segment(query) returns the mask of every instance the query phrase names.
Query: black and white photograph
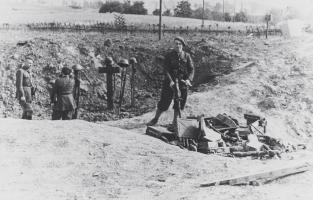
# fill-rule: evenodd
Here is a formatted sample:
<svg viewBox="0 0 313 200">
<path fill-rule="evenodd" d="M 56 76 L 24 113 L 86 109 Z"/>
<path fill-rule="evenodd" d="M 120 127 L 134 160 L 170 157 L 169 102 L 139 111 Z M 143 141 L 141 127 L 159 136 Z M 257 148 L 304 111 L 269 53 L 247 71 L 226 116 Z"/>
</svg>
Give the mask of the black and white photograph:
<svg viewBox="0 0 313 200">
<path fill-rule="evenodd" d="M 0 200 L 209 200 L 313 200 L 313 0 L 78 0 L 0 0 Z"/>
</svg>

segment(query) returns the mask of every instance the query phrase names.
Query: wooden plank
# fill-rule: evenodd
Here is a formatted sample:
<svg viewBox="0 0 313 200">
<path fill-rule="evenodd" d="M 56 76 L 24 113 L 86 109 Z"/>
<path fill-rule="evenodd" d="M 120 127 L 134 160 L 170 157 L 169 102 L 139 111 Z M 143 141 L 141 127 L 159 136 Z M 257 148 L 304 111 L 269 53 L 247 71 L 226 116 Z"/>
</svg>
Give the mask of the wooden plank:
<svg viewBox="0 0 313 200">
<path fill-rule="evenodd" d="M 278 156 L 281 152 L 278 150 L 269 150 L 265 151 L 256 151 L 240 152 L 233 152 L 232 154 L 236 157 L 241 157 L 254 156 L 258 156 L 258 157 L 266 155 L 277 155 L 278 153 Z"/>
<path fill-rule="evenodd" d="M 256 62 L 251 61 L 253 62 L 244 63 L 235 68 L 233 68 L 233 71 L 235 71 L 246 68 L 251 67 L 256 64 L 254 63 Z"/>
<path fill-rule="evenodd" d="M 159 138 L 161 136 L 165 133 L 171 134 L 173 134 L 166 129 L 167 128 L 156 126 L 157 127 L 153 126 L 148 126 L 146 130 L 146 134 L 152 136 Z"/>
<path fill-rule="evenodd" d="M 231 186 L 240 185 L 244 185 L 252 183 L 267 183 L 276 179 L 300 173 L 302 173 L 311 169 L 313 165 L 309 164 L 302 164 L 304 165 L 300 165 L 292 167 L 273 170 L 259 173 L 242 176 L 237 177 L 229 179 L 214 181 L 205 184 L 201 184 L 200 187 L 206 187 L 218 185 L 233 185 Z"/>
<path fill-rule="evenodd" d="M 169 131 L 165 128 L 164 127 L 160 127 L 148 126 L 146 130 L 146 134 L 153 137 L 160 139 L 166 142 L 169 142 L 175 140 L 176 138 L 175 134 Z"/>
</svg>

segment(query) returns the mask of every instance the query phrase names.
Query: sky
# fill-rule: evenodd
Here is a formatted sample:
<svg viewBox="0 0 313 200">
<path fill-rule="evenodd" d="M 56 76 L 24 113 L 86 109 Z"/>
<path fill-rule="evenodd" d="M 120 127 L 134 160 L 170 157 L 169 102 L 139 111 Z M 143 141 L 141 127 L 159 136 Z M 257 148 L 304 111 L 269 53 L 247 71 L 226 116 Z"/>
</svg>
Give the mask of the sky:
<svg viewBox="0 0 313 200">
<path fill-rule="evenodd" d="M 274 8 L 282 10 L 286 9 L 288 7 L 292 7 L 296 9 L 305 17 L 313 17 L 313 0 L 224 0 L 225 2 L 230 4 L 235 5 L 235 9 L 239 11 L 243 6 L 243 9 L 247 10 L 249 14 L 259 15 L 263 15 L 267 13 L 270 9 Z M 0 0 L 0 6 L 1 6 L 15 2 L 35 2 L 44 1 L 48 2 L 48 5 L 60 5 L 64 0 Z M 139 0 L 145 2 L 145 6 L 148 10 L 151 14 L 153 10 L 159 7 L 160 0 Z M 162 0 L 163 4 L 163 9 L 172 9 L 176 7 L 178 0 Z M 202 0 L 188 0 L 194 8 L 195 5 L 202 5 Z M 223 0 L 203 0 L 213 6 L 218 2 L 223 3 Z M 81 3 L 85 0 L 65 0 L 71 2 L 74 1 Z M 89 1 L 100 1 L 98 0 L 86 0 Z M 105 2 L 107 0 L 101 0 Z M 124 0 L 118 0 L 122 2 Z M 130 0 L 133 2 L 134 0 Z"/>
</svg>

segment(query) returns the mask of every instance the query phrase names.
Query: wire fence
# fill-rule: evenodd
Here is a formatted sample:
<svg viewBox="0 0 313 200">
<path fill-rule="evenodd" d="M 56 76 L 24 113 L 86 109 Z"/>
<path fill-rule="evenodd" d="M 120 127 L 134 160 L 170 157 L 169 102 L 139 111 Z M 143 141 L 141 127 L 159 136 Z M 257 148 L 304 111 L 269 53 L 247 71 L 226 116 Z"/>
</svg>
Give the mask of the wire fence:
<svg viewBox="0 0 313 200">
<path fill-rule="evenodd" d="M 68 31 L 89 32 L 98 32 L 102 33 L 111 32 L 121 32 L 134 34 L 139 33 L 148 33 L 157 34 L 159 30 L 159 24 L 144 24 L 122 25 L 117 25 L 113 23 L 106 23 L 100 22 L 85 24 L 71 23 L 67 23 L 51 22 L 49 23 L 32 23 L 24 25 L 11 25 L 6 23 L 2 25 L 1 29 L 24 29 L 40 31 L 57 31 L 64 32 Z M 215 24 L 207 25 L 203 27 L 175 26 L 168 26 L 164 24 L 162 26 L 162 34 L 164 35 L 168 33 L 175 34 L 191 34 L 195 33 L 210 34 L 219 34 L 224 33 L 228 34 L 245 35 L 261 36 L 266 34 L 266 27 L 261 25 L 241 25 L 237 27 L 235 26 L 224 26 L 217 23 Z M 283 35 L 280 29 L 272 27 L 268 31 L 268 35 Z"/>
</svg>

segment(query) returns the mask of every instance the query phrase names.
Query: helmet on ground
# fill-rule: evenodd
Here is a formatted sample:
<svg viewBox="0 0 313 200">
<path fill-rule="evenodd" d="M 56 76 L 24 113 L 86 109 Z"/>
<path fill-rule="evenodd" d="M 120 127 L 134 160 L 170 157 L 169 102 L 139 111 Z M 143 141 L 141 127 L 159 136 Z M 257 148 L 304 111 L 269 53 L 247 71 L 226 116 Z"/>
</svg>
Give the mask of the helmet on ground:
<svg viewBox="0 0 313 200">
<path fill-rule="evenodd" d="M 106 57 L 105 60 L 105 64 L 108 65 L 113 65 L 114 62 L 112 57 Z"/>
<path fill-rule="evenodd" d="M 64 75 L 70 75 L 72 71 L 69 67 L 63 67 L 61 71 Z"/>
<path fill-rule="evenodd" d="M 118 63 L 119 66 L 123 68 L 130 66 L 129 65 L 129 61 L 126 59 L 120 59 L 120 61 Z"/>
<path fill-rule="evenodd" d="M 75 71 L 80 71 L 84 68 L 81 66 L 82 65 L 76 64 L 72 66 L 72 69 Z"/>
<path fill-rule="evenodd" d="M 136 64 L 137 62 L 136 58 L 135 57 L 131 57 L 129 60 L 131 64 Z"/>
</svg>

